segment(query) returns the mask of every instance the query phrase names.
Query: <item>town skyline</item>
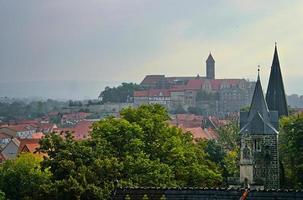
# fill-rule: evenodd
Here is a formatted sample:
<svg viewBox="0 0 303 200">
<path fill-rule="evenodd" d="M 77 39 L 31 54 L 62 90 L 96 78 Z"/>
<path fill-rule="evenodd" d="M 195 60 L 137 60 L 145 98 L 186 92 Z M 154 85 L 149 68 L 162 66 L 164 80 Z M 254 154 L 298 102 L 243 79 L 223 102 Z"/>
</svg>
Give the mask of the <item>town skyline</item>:
<svg viewBox="0 0 303 200">
<path fill-rule="evenodd" d="M 209 1 L 194 1 L 190 3 L 170 1 L 85 1 L 72 1 L 68 0 L 39 2 L 31 0 L 24 2 L 14 0 L 0 2 L 0 25 L 1 29 L 0 40 L 0 67 L 2 71 L 0 75 L 0 83 L 12 83 L 37 82 L 50 83 L 45 88 L 58 81 L 85 82 L 105 82 L 99 90 L 103 89 L 106 85 L 113 86 L 123 82 L 133 82 L 140 83 L 146 74 L 162 74 L 168 76 L 205 76 L 205 61 L 210 51 L 216 61 L 216 77 L 221 78 L 247 78 L 252 81 L 256 79 L 255 73 L 259 64 L 261 67 L 261 81 L 266 88 L 268 80 L 275 42 L 278 46 L 281 68 L 285 83 L 286 94 L 303 94 L 303 89 L 298 83 L 303 75 L 300 55 L 303 29 L 298 19 L 302 16 L 300 9 L 303 5 L 300 1 L 287 2 L 283 1 L 255 1 L 250 3 L 236 0 L 215 2 Z M 88 95 L 97 94 L 96 87 L 89 84 L 84 90 L 90 91 Z M 6 76 L 11 73 L 15 76 Z"/>
</svg>

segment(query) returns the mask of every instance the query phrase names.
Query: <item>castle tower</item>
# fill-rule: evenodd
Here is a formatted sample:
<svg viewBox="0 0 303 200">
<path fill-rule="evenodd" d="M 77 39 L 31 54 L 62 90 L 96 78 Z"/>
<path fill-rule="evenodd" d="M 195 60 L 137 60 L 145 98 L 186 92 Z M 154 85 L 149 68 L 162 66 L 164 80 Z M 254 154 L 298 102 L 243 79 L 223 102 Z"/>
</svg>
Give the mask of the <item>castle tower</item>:
<svg viewBox="0 0 303 200">
<path fill-rule="evenodd" d="M 215 61 L 211 54 L 212 53 L 210 53 L 206 61 L 206 78 L 209 79 L 215 79 Z"/>
<path fill-rule="evenodd" d="M 259 73 L 257 80 L 249 112 L 240 112 L 240 133 L 241 141 L 240 174 L 240 182 L 246 186 L 262 186 L 267 189 L 275 189 L 279 188 L 279 174 L 278 145 L 278 115 L 277 111 L 269 111 L 267 104 L 264 98 L 263 92 L 259 76 Z"/>
<path fill-rule="evenodd" d="M 274 110 L 278 111 L 278 113 L 279 117 L 284 115 L 287 116 L 288 114 L 288 110 L 284 87 L 282 76 L 280 66 L 277 49 L 277 48 L 276 44 L 275 47 L 273 59 L 272 63 L 270 76 L 266 96 L 266 101 L 270 110 Z"/>
</svg>

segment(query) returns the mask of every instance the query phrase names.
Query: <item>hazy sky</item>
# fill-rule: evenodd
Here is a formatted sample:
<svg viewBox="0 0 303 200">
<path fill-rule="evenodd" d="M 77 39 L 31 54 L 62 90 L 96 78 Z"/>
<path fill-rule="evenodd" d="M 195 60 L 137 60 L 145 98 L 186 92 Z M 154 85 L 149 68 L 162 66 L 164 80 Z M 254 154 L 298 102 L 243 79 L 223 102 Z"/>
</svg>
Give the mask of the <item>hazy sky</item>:
<svg viewBox="0 0 303 200">
<path fill-rule="evenodd" d="M 263 82 L 263 87 L 266 89 L 275 41 L 278 42 L 278 47 L 280 59 L 287 94 L 296 93 L 303 94 L 303 87 L 300 83 L 303 76 L 302 64 L 303 60 L 303 0 L 284 1 L 274 0 L 178 0 L 0 0 L 0 82 L 23 81 L 52 81 L 56 80 L 103 81 L 131 81 L 140 82 L 145 74 L 165 74 L 169 76 L 194 75 L 205 75 L 205 60 L 211 50 L 216 62 L 216 77 L 221 78 L 243 78 L 256 79 L 257 65 L 261 65 L 261 75 Z"/>
</svg>

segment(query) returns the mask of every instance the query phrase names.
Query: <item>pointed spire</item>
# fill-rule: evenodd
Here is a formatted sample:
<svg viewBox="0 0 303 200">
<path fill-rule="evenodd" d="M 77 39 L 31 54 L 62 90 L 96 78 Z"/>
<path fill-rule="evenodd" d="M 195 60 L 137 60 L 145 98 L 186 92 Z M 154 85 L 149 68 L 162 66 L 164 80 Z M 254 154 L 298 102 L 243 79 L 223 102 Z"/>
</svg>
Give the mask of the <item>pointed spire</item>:
<svg viewBox="0 0 303 200">
<path fill-rule="evenodd" d="M 214 58 L 212 56 L 211 52 L 210 52 L 208 57 L 206 61 L 207 62 L 215 62 Z"/>
<path fill-rule="evenodd" d="M 279 117 L 283 115 L 288 115 L 288 110 L 285 92 L 284 87 L 283 80 L 281 72 L 278 54 L 277 48 L 277 44 L 275 42 L 275 48 L 273 58 L 270 75 L 267 91 L 266 95 L 266 99 L 269 109 L 273 111 L 278 111 L 278 113 Z"/>
<path fill-rule="evenodd" d="M 261 81 L 260 80 L 260 65 L 258 65 L 258 73 L 257 80 Z"/>
<path fill-rule="evenodd" d="M 269 119 L 269 112 L 266 101 L 265 100 L 261 83 L 259 74 L 260 70 L 260 68 L 258 68 L 258 74 L 254 92 L 252 100 L 248 118 L 249 121 L 253 119 L 256 114 L 259 113 L 265 121 Z"/>
</svg>

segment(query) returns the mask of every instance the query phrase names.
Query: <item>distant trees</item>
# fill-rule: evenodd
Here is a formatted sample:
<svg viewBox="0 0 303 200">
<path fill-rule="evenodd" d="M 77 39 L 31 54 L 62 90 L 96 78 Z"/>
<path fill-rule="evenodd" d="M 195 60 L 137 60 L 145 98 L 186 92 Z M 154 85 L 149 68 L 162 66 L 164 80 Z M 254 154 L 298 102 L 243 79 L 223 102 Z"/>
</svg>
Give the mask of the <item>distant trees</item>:
<svg viewBox="0 0 303 200">
<path fill-rule="evenodd" d="M 303 188 L 303 113 L 297 114 L 287 117 L 281 118 L 280 123 L 279 148 L 280 158 L 282 162 L 282 169 L 284 172 L 284 180 L 282 182 L 282 186 L 288 188 L 299 189 Z"/>
<path fill-rule="evenodd" d="M 102 102 L 105 103 L 109 102 L 114 103 L 124 103 L 129 101 L 129 99 L 127 98 L 133 97 L 133 92 L 136 90 L 140 90 L 144 89 L 140 85 L 133 83 L 123 83 L 117 87 L 111 87 L 113 88 L 108 87 L 104 88 L 106 89 L 100 93 L 99 98 L 102 99 Z"/>
<path fill-rule="evenodd" d="M 58 111 L 63 107 L 64 107 L 66 103 L 49 99 L 46 101 L 33 101 L 29 103 L 26 103 L 21 101 L 17 101 L 10 103 L 4 103 L 0 102 L 0 115 L 3 119 L 5 121 L 15 120 L 30 119 L 38 118 L 43 116 L 52 111 Z"/>
<path fill-rule="evenodd" d="M 81 107 L 83 105 L 81 101 L 75 101 L 69 100 L 68 105 L 70 107 Z"/>
</svg>

